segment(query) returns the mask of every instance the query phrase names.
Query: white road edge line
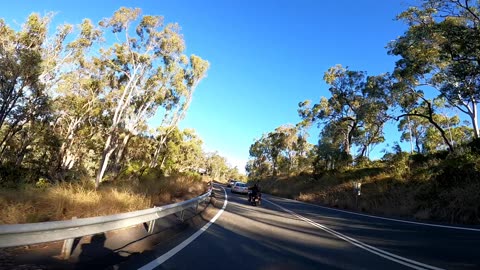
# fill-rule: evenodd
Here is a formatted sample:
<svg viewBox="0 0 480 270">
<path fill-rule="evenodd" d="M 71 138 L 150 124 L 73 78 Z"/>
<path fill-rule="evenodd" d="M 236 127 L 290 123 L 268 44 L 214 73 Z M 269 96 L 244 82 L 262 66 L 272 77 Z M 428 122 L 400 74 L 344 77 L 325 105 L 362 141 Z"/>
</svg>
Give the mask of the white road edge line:
<svg viewBox="0 0 480 270">
<path fill-rule="evenodd" d="M 331 229 L 323 225 L 317 223 L 294 212 L 281 206 L 266 199 L 263 200 L 265 201 L 302 220 L 335 236 L 354 245 L 367 251 L 387 259 L 409 267 L 414 269 L 421 270 L 429 269 L 432 270 L 444 270 L 444 269 L 429 265 L 419 262 L 403 257 L 394 254 L 374 247 L 355 239 L 342 234 Z"/>
<path fill-rule="evenodd" d="M 460 230 L 473 231 L 480 232 L 480 228 L 475 228 L 461 227 L 445 225 L 426 223 L 411 221 L 383 217 L 365 214 L 348 211 L 322 206 L 295 200 L 285 198 L 277 197 L 283 200 L 286 200 L 298 203 L 300 203 L 324 209 L 346 213 L 354 215 L 362 216 L 379 219 L 398 222 L 418 225 L 434 227 L 453 229 Z M 270 196 L 275 197 L 275 196 L 270 195 Z"/>
<path fill-rule="evenodd" d="M 197 238 L 204 232 L 221 216 L 225 209 L 227 205 L 228 197 L 225 188 L 222 187 L 225 195 L 223 207 L 218 212 L 212 219 L 199 230 L 192 235 L 181 243 L 164 254 L 140 268 L 138 270 L 150 270 L 155 268 L 159 266 L 187 246 Z"/>
</svg>

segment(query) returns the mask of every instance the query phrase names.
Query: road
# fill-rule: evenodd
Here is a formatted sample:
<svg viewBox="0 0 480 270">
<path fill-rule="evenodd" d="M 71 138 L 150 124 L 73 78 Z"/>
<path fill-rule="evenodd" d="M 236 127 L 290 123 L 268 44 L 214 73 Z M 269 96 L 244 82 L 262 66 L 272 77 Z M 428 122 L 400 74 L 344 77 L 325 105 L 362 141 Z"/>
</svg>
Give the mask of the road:
<svg viewBox="0 0 480 270">
<path fill-rule="evenodd" d="M 121 265 L 120 269 L 262 269 L 266 270 L 275 269 L 436 269 L 480 269 L 480 229 L 461 229 L 404 222 L 355 214 L 265 195 L 263 204 L 259 207 L 248 205 L 246 195 L 231 194 L 229 189 L 217 186 L 215 192 L 222 208 L 215 211 L 214 223 L 210 222 L 200 230 L 195 229 L 187 230 L 184 235 L 132 259 Z"/>
</svg>

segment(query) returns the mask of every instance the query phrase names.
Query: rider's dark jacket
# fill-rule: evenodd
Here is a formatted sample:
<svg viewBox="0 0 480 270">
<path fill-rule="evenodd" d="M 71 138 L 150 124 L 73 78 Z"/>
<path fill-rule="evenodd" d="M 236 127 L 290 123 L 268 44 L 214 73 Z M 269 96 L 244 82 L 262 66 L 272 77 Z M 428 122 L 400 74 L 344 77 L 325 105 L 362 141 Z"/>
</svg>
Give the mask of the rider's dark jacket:
<svg viewBox="0 0 480 270">
<path fill-rule="evenodd" d="M 249 191 L 250 189 L 252 193 L 252 195 L 255 195 L 260 192 L 260 190 L 258 186 L 257 185 L 253 185 L 255 186 L 249 187 Z"/>
</svg>

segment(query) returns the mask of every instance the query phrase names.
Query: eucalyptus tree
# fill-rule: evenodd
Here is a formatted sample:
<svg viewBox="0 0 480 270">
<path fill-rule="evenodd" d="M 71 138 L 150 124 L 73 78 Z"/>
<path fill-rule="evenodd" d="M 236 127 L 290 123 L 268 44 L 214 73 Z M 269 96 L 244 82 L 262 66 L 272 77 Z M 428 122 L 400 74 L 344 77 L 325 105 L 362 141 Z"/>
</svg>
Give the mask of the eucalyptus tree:
<svg viewBox="0 0 480 270">
<path fill-rule="evenodd" d="M 417 88 L 410 82 L 405 82 L 401 77 L 392 89 L 392 95 L 395 96 L 395 101 L 400 109 L 401 114 L 394 117 L 398 120 L 406 117 L 410 119 L 413 117 L 418 117 L 423 118 L 438 131 L 449 151 L 453 151 L 454 147 L 445 130 L 439 122 L 437 117 L 436 117 L 438 109 L 435 104 L 434 100 L 427 98 L 422 90 Z"/>
<path fill-rule="evenodd" d="M 158 160 L 158 156 L 160 152 L 165 146 L 165 142 L 170 134 L 177 126 L 177 125 L 185 116 L 192 100 L 193 94 L 199 82 L 204 78 L 209 67 L 209 63 L 197 56 L 193 55 L 190 58 L 190 66 L 183 69 L 183 77 L 179 76 L 174 78 L 175 82 L 179 87 L 178 95 L 174 103 L 167 104 L 161 123 L 157 130 L 156 138 L 157 142 L 153 158 L 150 164 L 150 167 L 156 167 Z"/>
<path fill-rule="evenodd" d="M 326 123 L 320 133 L 320 137 L 317 145 L 315 149 L 316 158 L 314 162 L 314 167 L 317 172 L 324 170 L 328 170 L 340 168 L 346 166 L 350 164 L 352 160 L 352 156 L 344 150 L 344 132 L 348 127 L 348 123 L 341 121 L 331 121 L 333 122 Z"/>
<path fill-rule="evenodd" d="M 261 138 L 257 140 L 250 146 L 249 151 L 250 158 L 254 158 L 247 165 L 249 173 L 255 175 L 260 175 L 268 172 L 271 168 L 274 172 L 275 168 L 272 155 L 270 138 L 264 134 Z"/>
<path fill-rule="evenodd" d="M 175 128 L 168 138 L 164 149 L 161 154 L 161 161 L 160 168 L 168 174 L 187 171 L 198 172 L 201 168 L 205 169 L 206 163 L 204 154 L 202 150 L 202 146 L 203 142 L 201 140 L 196 134 L 194 130 L 188 129 L 181 131 L 177 128 Z"/>
<path fill-rule="evenodd" d="M 363 146 L 361 155 L 364 155 L 368 146 L 382 141 L 384 123 L 389 119 L 387 112 L 391 102 L 387 93 L 390 86 L 390 81 L 388 78 L 388 74 L 376 76 L 366 76 L 365 72 L 349 70 L 338 65 L 329 69 L 324 76 L 324 80 L 330 85 L 329 90 L 331 94 L 330 98 L 322 97 L 319 103 L 310 106 L 310 101 L 301 102 L 299 105 L 299 115 L 303 119 L 302 123 L 307 126 L 313 123 L 317 123 L 319 127 L 326 127 L 335 123 L 335 131 L 337 138 L 341 138 L 342 142 L 340 147 L 347 155 L 351 155 L 351 148 L 353 144 L 359 144 Z"/>
<path fill-rule="evenodd" d="M 435 117 L 437 122 L 444 128 L 449 139 L 452 143 L 452 145 L 459 145 L 471 141 L 473 138 L 473 133 L 471 128 L 467 126 L 460 125 L 461 122 L 459 117 L 455 115 L 451 117 L 447 115 L 437 114 Z M 426 152 L 431 152 L 441 150 L 445 150 L 445 145 L 437 129 L 432 126 L 428 126 L 425 133 L 423 144 Z"/>
<path fill-rule="evenodd" d="M 101 121 L 102 106 L 105 101 L 102 95 L 102 89 L 107 86 L 103 78 L 106 74 L 103 70 L 98 61 L 88 55 L 93 51 L 92 47 L 97 46 L 102 40 L 102 31 L 93 25 L 89 19 L 86 19 L 78 26 L 79 30 L 77 37 L 67 44 L 64 49 L 63 65 L 53 90 L 53 108 L 55 109 L 56 119 L 54 127 L 62 141 L 59 156 L 59 163 L 58 168 L 60 175 L 66 170 L 71 169 L 84 153 L 87 151 L 85 141 L 90 139 L 100 130 L 96 127 Z"/>
<path fill-rule="evenodd" d="M 43 46 L 46 41 L 48 26 L 50 19 L 48 16 L 42 17 L 37 14 L 31 14 L 18 32 L 7 25 L 4 20 L 0 20 L 0 133 L 1 131 L 0 141 L 1 153 L 3 154 L 7 146 L 7 142 L 23 129 L 25 124 L 36 118 L 44 116 L 41 112 L 46 112 L 47 100 L 45 93 L 45 85 L 39 80 L 43 72 L 42 63 Z"/>
<path fill-rule="evenodd" d="M 224 179 L 228 174 L 230 169 L 225 158 L 221 156 L 216 152 L 212 153 L 208 153 L 205 155 L 206 161 L 206 165 L 208 173 L 212 178 L 217 180 Z"/>
<path fill-rule="evenodd" d="M 401 142 L 406 141 L 410 142 L 411 152 L 424 153 L 424 144 L 423 146 L 424 139 L 427 129 L 430 125 L 428 121 L 424 118 L 420 117 L 406 117 L 399 120 L 398 125 L 398 129 L 401 133 L 402 131 L 400 140 Z"/>
<path fill-rule="evenodd" d="M 479 60 L 480 50 L 480 19 L 479 2 L 472 0 L 424 0 L 419 7 L 412 7 L 401 13 L 397 18 L 406 22 L 409 27 L 405 34 L 389 44 L 389 53 L 401 57 L 396 64 L 397 73 L 404 81 L 408 81 L 413 91 L 420 92 L 420 87 L 429 86 L 423 89 L 435 89 L 437 94 L 447 99 L 450 104 L 470 117 L 474 136 L 478 138 L 479 134 L 477 104 L 479 100 L 480 74 Z M 423 93 L 419 93 L 419 98 L 423 98 Z M 431 105 L 425 104 L 428 110 Z M 452 149 L 451 144 L 448 149 Z"/>
<path fill-rule="evenodd" d="M 302 131 L 300 126 L 287 125 L 283 125 L 270 132 L 265 134 L 251 145 L 249 150 L 251 159 L 247 166 L 247 170 L 250 175 L 258 176 L 267 174 L 269 171 L 275 177 L 279 172 L 284 173 L 294 173 L 311 166 L 312 159 L 311 154 L 312 146 L 306 140 L 306 134 Z"/>
<path fill-rule="evenodd" d="M 117 41 L 108 48 L 102 48 L 97 60 L 108 75 L 105 78 L 108 83 L 104 90 L 105 101 L 104 113 L 109 115 L 110 119 L 105 131 L 106 137 L 95 182 L 97 187 L 103 177 L 111 156 L 118 149 L 117 156 L 121 157 L 130 137 L 141 132 L 146 120 L 157 112 L 162 107 L 166 114 L 172 112 L 185 96 L 198 82 L 204 76 L 209 63 L 194 55 L 189 58 L 184 55 L 185 45 L 178 24 L 168 24 L 164 26 L 162 17 L 146 15 L 140 16 L 140 9 L 121 8 L 110 18 L 105 19 L 99 24 L 104 30 L 110 29 Z M 132 25 L 138 21 L 136 28 L 132 31 Z"/>
<path fill-rule="evenodd" d="M 293 170 L 297 160 L 297 151 L 304 149 L 299 149 L 299 146 L 302 146 L 302 138 L 297 135 L 298 131 L 296 127 L 292 125 L 284 125 L 276 128 L 273 134 L 277 134 L 277 147 L 281 149 L 282 154 L 285 158 L 287 165 L 287 169 L 288 173 Z"/>
</svg>

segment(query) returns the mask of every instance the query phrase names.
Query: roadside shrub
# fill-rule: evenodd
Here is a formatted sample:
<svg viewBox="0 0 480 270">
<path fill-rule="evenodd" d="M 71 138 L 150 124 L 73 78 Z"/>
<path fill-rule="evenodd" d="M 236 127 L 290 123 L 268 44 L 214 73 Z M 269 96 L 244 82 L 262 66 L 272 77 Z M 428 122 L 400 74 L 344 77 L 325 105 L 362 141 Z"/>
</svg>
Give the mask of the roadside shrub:
<svg viewBox="0 0 480 270">
<path fill-rule="evenodd" d="M 26 181 L 29 175 L 27 170 L 21 167 L 19 167 L 12 165 L 6 164 L 0 166 L 0 187 L 7 188 L 19 188 L 28 181 Z"/>
<path fill-rule="evenodd" d="M 477 168 L 477 164 L 466 159 L 459 158 L 455 159 L 446 160 L 439 168 L 439 172 L 435 178 L 436 182 L 443 188 L 448 188 L 461 185 L 472 182 L 479 181 L 480 177 L 480 173 Z"/>
<path fill-rule="evenodd" d="M 430 158 L 426 155 L 419 153 L 415 153 L 410 156 L 410 159 L 414 164 L 419 165 L 420 165 L 427 162 Z"/>
<path fill-rule="evenodd" d="M 187 172 L 177 173 L 172 176 L 184 177 L 188 178 L 190 180 L 200 182 L 198 181 L 202 181 L 202 177 L 199 173 L 195 172 L 185 171 Z"/>
<path fill-rule="evenodd" d="M 480 155 L 480 138 L 476 138 L 478 139 L 474 139 L 469 143 L 466 145 L 469 147 L 472 152 Z"/>
<path fill-rule="evenodd" d="M 370 164 L 371 163 L 368 157 L 360 156 L 355 159 L 355 166 L 358 167 L 368 167 Z"/>
<path fill-rule="evenodd" d="M 41 177 L 35 184 L 36 187 L 40 189 L 45 189 L 51 186 L 51 184 L 48 180 L 48 179 Z"/>
<path fill-rule="evenodd" d="M 410 159 L 409 161 L 410 154 L 406 152 L 400 152 L 396 153 L 389 153 L 387 154 L 382 158 L 386 163 L 388 170 L 396 176 L 398 177 L 405 178 L 410 172 Z"/>
</svg>

